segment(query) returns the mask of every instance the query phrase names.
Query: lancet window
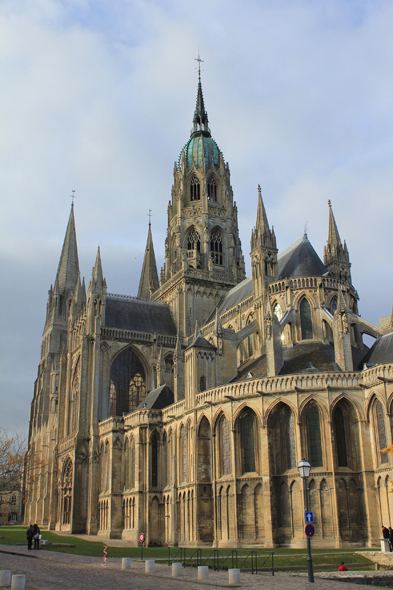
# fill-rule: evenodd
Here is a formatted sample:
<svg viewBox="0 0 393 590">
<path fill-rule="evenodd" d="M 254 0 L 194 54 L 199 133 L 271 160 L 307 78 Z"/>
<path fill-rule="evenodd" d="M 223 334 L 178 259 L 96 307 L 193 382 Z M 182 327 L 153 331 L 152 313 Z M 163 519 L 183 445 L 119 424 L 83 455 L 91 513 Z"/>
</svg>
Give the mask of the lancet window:
<svg viewBox="0 0 393 590">
<path fill-rule="evenodd" d="M 277 318 L 279 322 L 281 320 L 283 316 L 283 312 L 281 307 L 279 303 L 276 303 L 274 306 L 273 313 Z"/>
<path fill-rule="evenodd" d="M 378 399 L 374 404 L 374 419 L 376 423 L 376 430 L 377 438 L 379 449 L 379 462 L 383 463 L 388 461 L 388 456 L 386 452 L 382 452 L 382 449 L 385 449 L 387 446 L 387 442 L 385 426 L 383 407 L 380 401 Z"/>
<path fill-rule="evenodd" d="M 223 240 L 221 231 L 219 229 L 215 229 L 211 234 L 210 243 L 211 258 L 213 262 L 213 264 L 218 265 L 223 265 Z"/>
<path fill-rule="evenodd" d="M 313 339 L 313 332 L 312 319 L 311 308 L 310 304 L 306 298 L 303 298 L 300 304 L 300 309 L 301 331 L 301 336 L 302 340 L 309 339 Z"/>
<path fill-rule="evenodd" d="M 252 472 L 256 471 L 255 450 L 255 417 L 252 411 L 246 409 L 239 418 L 240 435 L 242 454 L 242 473 Z"/>
<path fill-rule="evenodd" d="M 307 413 L 308 438 L 309 446 L 309 452 L 310 462 L 312 467 L 316 467 L 323 466 L 322 455 L 321 436 L 320 425 L 319 412 L 316 406 L 312 405 L 309 409 Z"/>
<path fill-rule="evenodd" d="M 215 177 L 213 175 L 209 177 L 207 185 L 208 199 L 210 201 L 216 202 L 217 200 L 217 185 Z"/>
<path fill-rule="evenodd" d="M 196 175 L 192 175 L 190 182 L 190 201 L 199 201 L 200 199 L 200 183 Z"/>
<path fill-rule="evenodd" d="M 346 441 L 345 422 L 343 411 L 340 407 L 335 408 L 334 417 L 336 438 L 337 458 L 339 467 L 347 467 L 348 465 L 347 445 Z"/>
<path fill-rule="evenodd" d="M 72 464 L 71 460 L 67 460 L 63 473 L 62 491 L 63 493 L 62 519 L 62 524 L 66 525 L 70 524 L 71 516 L 72 492 Z"/>
<path fill-rule="evenodd" d="M 156 432 L 153 432 L 151 439 L 151 484 L 154 488 L 158 486 L 158 437 Z"/>
<path fill-rule="evenodd" d="M 220 476 L 229 475 L 231 474 L 231 455 L 230 432 L 230 427 L 229 422 L 226 417 L 222 415 L 218 423 L 219 441 L 219 459 L 218 464 L 219 468 Z"/>
<path fill-rule="evenodd" d="M 330 304 L 330 311 L 333 316 L 334 314 L 337 309 L 337 298 L 338 297 L 334 296 L 331 301 Z"/>
<path fill-rule="evenodd" d="M 192 230 L 188 233 L 187 240 L 187 250 L 189 251 L 194 250 L 198 252 L 200 252 L 200 236 L 196 229 L 192 227 Z"/>
</svg>

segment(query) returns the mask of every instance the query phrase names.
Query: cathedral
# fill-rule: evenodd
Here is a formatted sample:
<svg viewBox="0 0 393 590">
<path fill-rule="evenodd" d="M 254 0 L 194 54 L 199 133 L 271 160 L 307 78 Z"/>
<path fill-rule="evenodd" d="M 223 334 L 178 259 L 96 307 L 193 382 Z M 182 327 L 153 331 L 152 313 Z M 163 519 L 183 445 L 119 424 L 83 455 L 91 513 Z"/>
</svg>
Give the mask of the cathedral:
<svg viewBox="0 0 393 590">
<path fill-rule="evenodd" d="M 26 472 L 25 522 L 36 522 L 47 529 L 124 539 L 136 547 L 139 533 L 144 531 L 148 545 L 235 547 L 304 546 L 304 502 L 298 464 L 304 457 L 312 464 L 307 484 L 308 506 L 314 513 L 315 547 L 371 546 L 379 541 L 381 524 L 393 526 L 392 458 L 384 449 L 393 444 L 393 315 L 382 318 L 376 327 L 359 315 L 359 296 L 352 282 L 349 251 L 338 230 L 330 201 L 326 212 L 327 239 L 322 261 L 305 234 L 287 250 L 279 252 L 275 232 L 269 221 L 259 186 L 255 201 L 256 221 L 250 237 L 251 276 L 247 278 L 238 227 L 238 212 L 230 181 L 230 169 L 210 131 L 200 76 L 191 135 L 174 166 L 163 267 L 158 274 L 150 222 L 137 296 L 108 293 L 99 248 L 87 291 L 79 269 L 74 206 L 71 210 L 55 281 L 49 291 L 40 360 L 31 409 Z M 363 342 L 363 333 L 376 339 L 370 349 Z"/>
</svg>

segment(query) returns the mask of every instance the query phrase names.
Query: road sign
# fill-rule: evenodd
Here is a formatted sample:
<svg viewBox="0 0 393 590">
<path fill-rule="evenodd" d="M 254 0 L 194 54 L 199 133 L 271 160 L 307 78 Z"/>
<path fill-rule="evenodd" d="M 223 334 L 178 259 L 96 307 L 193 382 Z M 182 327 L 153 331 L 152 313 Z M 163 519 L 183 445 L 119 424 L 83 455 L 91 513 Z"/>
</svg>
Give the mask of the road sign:
<svg viewBox="0 0 393 590">
<path fill-rule="evenodd" d="M 313 523 L 314 519 L 313 518 L 313 512 L 311 511 L 305 511 L 305 522 L 308 523 Z"/>
<path fill-rule="evenodd" d="M 145 535 L 142 531 L 139 535 L 139 541 L 142 543 L 144 543 L 145 537 Z"/>
<path fill-rule="evenodd" d="M 314 524 L 307 524 L 305 528 L 305 532 L 308 537 L 313 537 L 315 533 L 315 527 L 312 525 Z"/>
</svg>

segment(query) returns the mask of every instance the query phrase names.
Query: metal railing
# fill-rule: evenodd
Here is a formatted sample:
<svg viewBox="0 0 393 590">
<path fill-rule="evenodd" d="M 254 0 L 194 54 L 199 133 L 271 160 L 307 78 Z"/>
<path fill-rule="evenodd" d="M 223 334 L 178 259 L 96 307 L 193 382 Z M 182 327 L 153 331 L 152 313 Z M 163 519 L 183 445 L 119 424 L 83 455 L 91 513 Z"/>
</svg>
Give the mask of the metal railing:
<svg viewBox="0 0 393 590">
<path fill-rule="evenodd" d="M 193 549 L 168 547 L 168 567 L 174 562 L 181 562 L 184 567 L 208 566 L 215 571 L 224 570 L 235 568 L 251 571 L 252 575 L 264 572 L 270 572 L 274 577 L 274 552 L 267 553 L 257 550 L 246 551 L 232 550 L 229 552 L 217 549 L 209 550 L 199 548 Z"/>
</svg>

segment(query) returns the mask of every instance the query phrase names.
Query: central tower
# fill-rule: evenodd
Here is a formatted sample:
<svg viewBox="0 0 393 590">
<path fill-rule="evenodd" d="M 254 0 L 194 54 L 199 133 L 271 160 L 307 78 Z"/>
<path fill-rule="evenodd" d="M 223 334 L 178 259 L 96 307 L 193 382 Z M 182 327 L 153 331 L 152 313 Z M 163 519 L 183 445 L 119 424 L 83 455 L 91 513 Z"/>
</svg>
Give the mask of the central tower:
<svg viewBox="0 0 393 590">
<path fill-rule="evenodd" d="M 196 321 L 200 325 L 205 324 L 223 295 L 245 277 L 244 262 L 238 230 L 237 209 L 230 183 L 230 172 L 222 153 L 211 135 L 207 113 L 205 109 L 201 80 L 199 71 L 197 98 L 190 139 L 182 150 L 178 161 L 174 166 L 174 180 L 171 200 L 168 206 L 168 225 L 165 246 L 165 259 L 160 278 L 160 287 L 152 295 L 152 299 L 167 302 L 170 306 L 181 337 L 186 337 L 194 333 Z"/>
</svg>

